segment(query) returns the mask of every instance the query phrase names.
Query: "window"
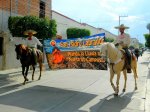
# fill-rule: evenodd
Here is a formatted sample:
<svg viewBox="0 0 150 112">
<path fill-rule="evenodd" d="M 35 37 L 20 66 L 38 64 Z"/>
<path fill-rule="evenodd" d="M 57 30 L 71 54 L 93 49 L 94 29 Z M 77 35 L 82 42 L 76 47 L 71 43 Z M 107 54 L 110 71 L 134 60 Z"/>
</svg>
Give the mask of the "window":
<svg viewBox="0 0 150 112">
<path fill-rule="evenodd" d="M 40 18 L 44 18 L 45 16 L 45 2 L 41 1 L 40 2 L 40 9 L 39 16 Z"/>
<path fill-rule="evenodd" d="M 0 55 L 3 55 L 3 39 L 4 38 L 0 37 Z"/>
</svg>

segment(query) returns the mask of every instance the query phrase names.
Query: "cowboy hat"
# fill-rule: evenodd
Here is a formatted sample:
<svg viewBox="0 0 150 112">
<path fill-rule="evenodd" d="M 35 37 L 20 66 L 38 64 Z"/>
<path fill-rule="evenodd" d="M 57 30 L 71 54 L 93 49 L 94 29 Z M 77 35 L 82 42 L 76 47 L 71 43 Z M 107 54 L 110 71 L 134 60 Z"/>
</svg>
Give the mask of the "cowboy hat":
<svg viewBox="0 0 150 112">
<path fill-rule="evenodd" d="M 121 28 L 128 29 L 130 28 L 128 27 L 123 24 L 119 25 L 121 26 L 117 26 L 114 28 L 119 29 Z"/>
<path fill-rule="evenodd" d="M 33 30 L 26 30 L 25 32 L 24 30 L 24 35 L 28 35 L 28 33 L 36 34 L 37 32 Z"/>
</svg>

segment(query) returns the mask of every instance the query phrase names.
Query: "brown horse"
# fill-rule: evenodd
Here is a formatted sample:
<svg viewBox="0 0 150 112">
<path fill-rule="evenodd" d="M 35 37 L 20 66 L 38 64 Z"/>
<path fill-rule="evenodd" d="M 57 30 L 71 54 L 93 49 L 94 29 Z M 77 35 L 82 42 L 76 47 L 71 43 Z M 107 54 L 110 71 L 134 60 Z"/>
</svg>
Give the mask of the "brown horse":
<svg viewBox="0 0 150 112">
<path fill-rule="evenodd" d="M 34 79 L 35 65 L 34 63 L 36 63 L 32 60 L 34 60 L 34 55 L 32 49 L 31 49 L 26 46 L 22 44 L 18 44 L 20 45 L 16 45 L 15 51 L 16 51 L 17 58 L 19 61 L 19 58 L 22 65 L 22 74 L 24 78 L 24 80 L 23 84 L 25 84 L 28 79 L 27 77 L 30 64 L 33 68 L 32 79 L 33 81 Z M 39 63 L 40 73 L 38 80 L 40 80 L 41 76 L 41 73 L 43 65 L 42 63 L 43 61 L 43 54 L 40 50 L 36 49 L 37 62 Z"/>
<path fill-rule="evenodd" d="M 107 56 L 107 57 L 109 60 L 110 76 L 110 82 L 112 87 L 115 92 L 116 97 L 117 96 L 119 91 L 119 85 L 120 75 L 123 70 L 124 80 L 125 80 L 124 85 L 123 92 L 125 92 L 126 88 L 127 75 L 127 71 L 125 67 L 125 58 L 124 53 L 122 53 L 119 49 L 114 46 L 114 44 L 110 43 L 105 43 L 101 45 L 100 50 L 101 54 Z M 137 89 L 137 85 L 136 78 L 138 78 L 137 73 L 137 61 L 135 56 L 133 55 L 132 54 L 131 68 L 134 74 L 135 84 L 135 90 Z M 116 88 L 113 82 L 114 74 L 118 74 L 117 75 L 116 87 L 117 86 Z"/>
</svg>

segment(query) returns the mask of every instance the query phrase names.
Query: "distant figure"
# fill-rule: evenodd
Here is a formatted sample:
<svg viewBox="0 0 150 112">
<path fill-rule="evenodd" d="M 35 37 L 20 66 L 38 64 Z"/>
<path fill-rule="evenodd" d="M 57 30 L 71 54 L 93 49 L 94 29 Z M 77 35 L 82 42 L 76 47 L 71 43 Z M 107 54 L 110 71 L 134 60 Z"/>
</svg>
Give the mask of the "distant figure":
<svg viewBox="0 0 150 112">
<path fill-rule="evenodd" d="M 138 58 L 140 54 L 140 52 L 138 48 L 137 47 L 134 51 L 134 53 L 138 61 Z"/>
<path fill-rule="evenodd" d="M 121 25 L 114 28 L 119 29 L 120 33 L 117 38 L 116 37 L 115 44 L 116 46 L 120 45 L 122 48 L 122 50 L 123 48 L 125 52 L 127 57 L 127 72 L 130 73 L 131 73 L 131 55 L 128 49 L 129 46 L 131 41 L 130 39 L 130 35 L 125 33 L 124 31 L 125 29 L 129 29 L 129 27 L 125 26 L 123 25 L 125 24 L 121 24 Z"/>
</svg>

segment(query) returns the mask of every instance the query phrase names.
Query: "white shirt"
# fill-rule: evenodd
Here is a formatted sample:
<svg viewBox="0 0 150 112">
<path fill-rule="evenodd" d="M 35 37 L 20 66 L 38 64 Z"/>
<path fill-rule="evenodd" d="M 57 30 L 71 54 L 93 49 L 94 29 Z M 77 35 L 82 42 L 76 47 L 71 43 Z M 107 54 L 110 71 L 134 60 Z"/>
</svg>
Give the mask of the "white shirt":
<svg viewBox="0 0 150 112">
<path fill-rule="evenodd" d="M 115 43 L 122 43 L 123 41 L 123 46 L 125 46 L 129 47 L 131 41 L 130 38 L 129 34 L 123 33 L 124 34 L 120 34 L 116 39 Z"/>
<path fill-rule="evenodd" d="M 33 39 L 29 40 L 29 36 L 26 40 L 26 43 L 28 47 L 32 47 L 37 48 L 37 45 L 42 46 L 41 42 L 35 37 L 33 35 L 31 38 Z"/>
</svg>

